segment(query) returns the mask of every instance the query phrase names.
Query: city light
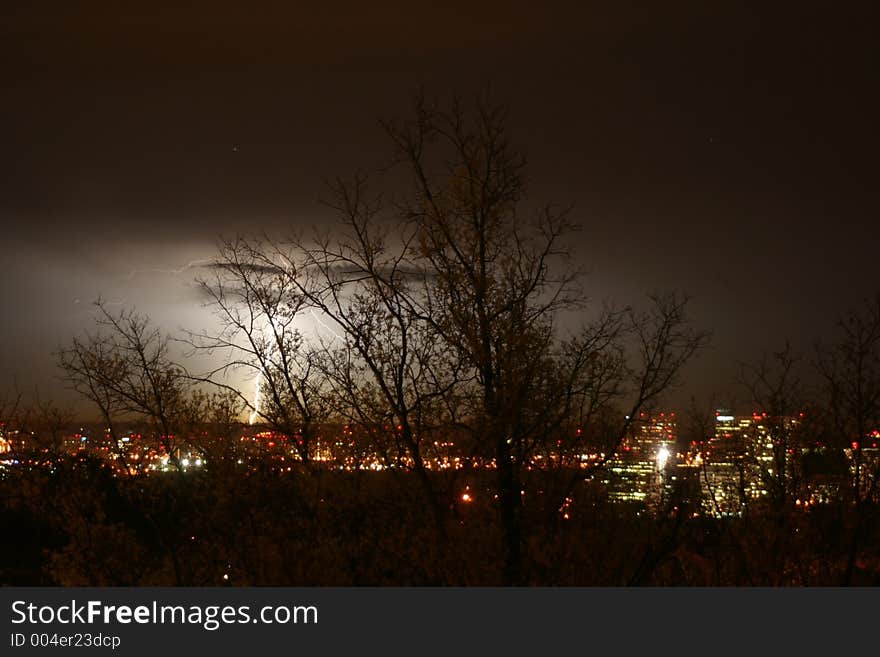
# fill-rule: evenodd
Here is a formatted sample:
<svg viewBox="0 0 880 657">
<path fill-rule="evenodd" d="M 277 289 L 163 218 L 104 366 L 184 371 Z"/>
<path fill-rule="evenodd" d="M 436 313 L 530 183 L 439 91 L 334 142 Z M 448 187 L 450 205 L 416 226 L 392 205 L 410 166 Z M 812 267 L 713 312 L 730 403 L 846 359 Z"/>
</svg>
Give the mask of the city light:
<svg viewBox="0 0 880 657">
<path fill-rule="evenodd" d="M 664 445 L 660 447 L 657 453 L 657 463 L 658 469 L 662 470 L 665 468 L 670 456 L 670 453 L 667 447 Z"/>
</svg>

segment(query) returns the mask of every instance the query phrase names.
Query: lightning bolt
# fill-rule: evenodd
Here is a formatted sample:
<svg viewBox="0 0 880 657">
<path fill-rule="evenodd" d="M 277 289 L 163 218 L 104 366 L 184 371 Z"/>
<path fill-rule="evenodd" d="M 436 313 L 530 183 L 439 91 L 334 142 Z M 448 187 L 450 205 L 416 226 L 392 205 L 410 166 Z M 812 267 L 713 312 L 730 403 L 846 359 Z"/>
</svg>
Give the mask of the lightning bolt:
<svg viewBox="0 0 880 657">
<path fill-rule="evenodd" d="M 314 320 L 324 328 L 338 340 L 343 341 L 343 338 L 338 334 L 329 326 L 316 314 L 314 310 L 310 309 L 309 310 Z"/>
<path fill-rule="evenodd" d="M 252 425 L 257 421 L 260 416 L 260 412 L 262 399 L 262 386 L 265 376 L 262 367 L 258 372 L 255 379 L 252 406 L 254 410 L 249 417 L 248 424 Z M 319 325 L 325 329 L 335 338 L 342 341 L 343 337 L 341 336 L 329 326 L 316 314 L 314 310 L 310 309 L 309 311 L 313 318 Z"/>
<path fill-rule="evenodd" d="M 253 406 L 254 410 L 249 417 L 248 425 L 253 425 L 260 414 L 261 394 L 261 388 L 263 380 L 263 371 L 260 369 L 255 380 L 255 384 Z"/>
</svg>

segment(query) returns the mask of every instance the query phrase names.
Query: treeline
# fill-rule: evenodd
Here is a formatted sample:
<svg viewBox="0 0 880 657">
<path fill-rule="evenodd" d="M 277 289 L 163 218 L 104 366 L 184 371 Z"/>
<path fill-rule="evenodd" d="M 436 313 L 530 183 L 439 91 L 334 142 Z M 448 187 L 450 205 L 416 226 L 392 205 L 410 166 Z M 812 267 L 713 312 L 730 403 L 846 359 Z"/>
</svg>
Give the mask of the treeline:
<svg viewBox="0 0 880 657">
<path fill-rule="evenodd" d="M 686 298 L 672 293 L 650 296 L 643 308 L 586 305 L 567 245 L 576 227 L 565 209 L 533 205 L 525 196 L 524 159 L 509 143 L 504 110 L 487 105 L 440 107 L 419 97 L 410 120 L 383 123 L 394 153 L 394 171 L 409 183 L 389 197 L 364 176 L 334 182 L 329 202 L 341 221 L 323 234 L 225 239 L 198 284 L 220 327 L 171 337 L 133 310 L 114 311 L 99 301 L 97 330 L 77 338 L 57 356 L 68 383 L 98 409 L 114 447 L 121 445 L 120 423 L 139 419 L 173 469 L 164 477 L 116 478 L 105 464 L 86 458 L 54 458 L 52 467 L 3 470 L 4 548 L 27 559 L 12 562 L 6 575 L 60 583 L 309 584 L 800 583 L 823 581 L 824 572 L 756 567 L 742 549 L 736 567 L 722 553 L 737 546 L 740 523 L 703 519 L 687 495 L 656 515 L 609 505 L 596 481 L 642 411 L 653 407 L 708 337 L 688 321 Z M 848 332 L 822 363 L 833 393 L 825 406 L 833 441 L 871 428 L 865 389 L 850 391 L 854 376 L 874 376 L 873 404 L 877 405 L 876 371 L 848 347 L 854 339 Z M 355 426 L 389 467 L 388 472 L 329 472 L 315 463 L 319 433 L 329 421 Z M 250 419 L 285 437 L 296 458 L 284 476 L 273 467 L 235 468 L 241 423 Z M 425 462 L 432 445 L 451 436 L 495 468 L 469 474 L 469 481 L 430 471 Z M 839 521 L 860 538 L 847 542 L 850 582 L 866 545 L 876 545 L 872 495 L 857 494 L 855 517 L 841 505 Z M 768 404 L 787 403 L 788 380 L 777 381 L 769 367 L 753 371 L 756 395 L 767 393 Z M 177 456 L 182 446 L 206 455 L 203 472 L 184 472 Z M 49 404 L 38 414 L 46 426 L 33 440 L 58 441 L 51 422 L 61 414 Z M 793 526 L 749 518 L 758 529 L 788 535 Z M 188 366 L 171 355 L 181 341 L 188 348 Z M 531 467 L 538 456 L 557 456 L 546 469 Z M 877 337 L 864 336 L 872 359 L 876 363 Z M 816 557 L 839 562 L 836 544 Z M 232 377 L 255 382 L 253 391 L 231 384 Z M 787 542 L 779 559 L 801 558 Z M 196 371 L 202 355 L 219 366 Z M 471 501 L 462 500 L 462 483 L 475 492 Z M 584 465 L 582 454 L 600 455 Z"/>
</svg>

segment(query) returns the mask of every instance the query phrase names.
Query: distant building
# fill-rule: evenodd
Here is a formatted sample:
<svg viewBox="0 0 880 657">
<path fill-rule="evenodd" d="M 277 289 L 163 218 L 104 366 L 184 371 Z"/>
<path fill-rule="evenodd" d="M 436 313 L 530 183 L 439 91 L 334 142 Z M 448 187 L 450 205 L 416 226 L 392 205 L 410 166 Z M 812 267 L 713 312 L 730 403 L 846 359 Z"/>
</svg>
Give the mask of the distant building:
<svg viewBox="0 0 880 657">
<path fill-rule="evenodd" d="M 747 499 L 750 483 L 753 478 L 750 467 L 751 447 L 750 443 L 751 417 L 735 416 L 730 409 L 716 409 L 713 435 L 701 456 L 702 468 L 701 486 L 705 510 L 714 515 L 737 515 L 741 513 Z"/>
<path fill-rule="evenodd" d="M 664 489 L 674 474 L 674 465 L 676 461 L 677 425 L 675 414 L 662 412 L 653 414 L 641 413 L 639 418 L 633 423 L 630 433 L 624 440 L 618 452 L 608 465 L 606 480 L 610 498 L 617 501 L 636 502 L 655 504 L 662 498 Z"/>
</svg>

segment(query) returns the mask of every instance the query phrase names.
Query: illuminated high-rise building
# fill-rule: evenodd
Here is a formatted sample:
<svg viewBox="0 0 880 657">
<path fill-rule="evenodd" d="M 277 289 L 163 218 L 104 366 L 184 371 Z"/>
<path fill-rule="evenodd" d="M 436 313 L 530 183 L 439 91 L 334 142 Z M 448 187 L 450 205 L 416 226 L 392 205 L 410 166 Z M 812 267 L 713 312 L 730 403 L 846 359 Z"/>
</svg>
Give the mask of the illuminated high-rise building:
<svg viewBox="0 0 880 657">
<path fill-rule="evenodd" d="M 655 414 L 641 413 L 639 418 L 632 425 L 632 429 L 621 445 L 618 452 L 609 464 L 606 481 L 611 499 L 622 501 L 653 503 L 661 498 L 663 490 L 676 459 L 677 427 L 675 413 L 664 413 Z"/>
<path fill-rule="evenodd" d="M 746 506 L 767 497 L 771 490 L 787 485 L 786 478 L 791 476 L 795 453 L 793 440 L 800 422 L 800 417 L 770 417 L 765 413 L 754 413 L 748 416 L 735 416 L 730 410 L 718 409 L 715 415 L 714 435 L 703 455 L 703 474 L 702 481 L 704 508 L 716 515 L 739 515 Z"/>
<path fill-rule="evenodd" d="M 737 417 L 730 409 L 716 409 L 713 435 L 705 451 L 701 456 L 703 472 L 702 481 L 704 508 L 713 515 L 736 515 L 740 514 L 746 501 L 753 476 L 750 465 L 750 437 L 751 417 Z"/>
</svg>

